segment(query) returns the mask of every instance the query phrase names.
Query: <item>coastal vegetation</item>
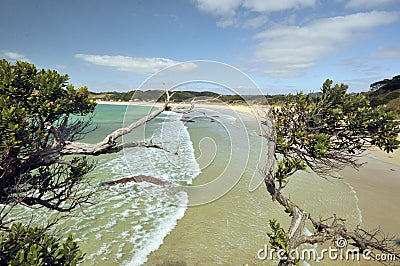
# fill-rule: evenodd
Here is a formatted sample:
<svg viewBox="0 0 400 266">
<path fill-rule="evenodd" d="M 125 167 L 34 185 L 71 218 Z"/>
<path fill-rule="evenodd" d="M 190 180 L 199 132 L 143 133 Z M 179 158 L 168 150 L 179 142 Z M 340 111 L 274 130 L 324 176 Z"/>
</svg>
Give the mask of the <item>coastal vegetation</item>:
<svg viewBox="0 0 400 266">
<path fill-rule="evenodd" d="M 194 91 L 175 91 L 174 93 L 173 102 L 186 103 L 190 102 L 194 99 L 212 102 L 235 103 L 240 103 L 265 104 L 265 98 L 269 104 L 274 104 L 282 101 L 285 95 L 221 95 L 217 93 L 209 91 L 204 91 L 200 92 Z M 94 100 L 111 101 L 142 101 L 146 102 L 155 100 L 156 98 L 158 102 L 164 102 L 166 97 L 162 90 L 147 90 L 149 91 L 133 90 L 135 91 L 123 92 L 105 92 L 101 93 L 91 92 L 89 94 L 89 98 Z"/>
<path fill-rule="evenodd" d="M 68 82 L 68 75 L 61 75 L 53 70 L 39 70 L 31 63 L 18 61 L 13 65 L 2 59 L 0 65 L 0 150 L 1 154 L 0 161 L 0 231 L 1 249 L 0 264 L 23 265 L 49 265 L 48 261 L 59 262 L 63 265 L 74 265 L 83 259 L 76 244 L 70 237 L 63 243 L 51 235 L 50 229 L 53 222 L 42 228 L 35 225 L 14 225 L 19 219 L 10 215 L 16 206 L 24 206 L 34 208 L 42 207 L 62 213 L 67 213 L 87 203 L 94 192 L 85 189 L 85 175 L 96 166 L 85 155 L 93 156 L 108 153 L 115 153 L 126 147 L 139 147 L 162 148 L 153 143 L 142 142 L 118 143 L 117 139 L 157 116 L 165 110 L 167 104 L 145 117 L 124 128 L 119 129 L 106 136 L 104 140 L 94 144 L 82 143 L 78 141 L 92 130 L 91 122 L 96 104 L 88 98 L 89 92 L 86 86 L 76 89 Z M 69 252 L 65 245 L 73 247 L 73 251 Z M 21 246 L 30 250 L 20 249 Z M 64 253 L 68 258 L 64 259 Z"/>
<path fill-rule="evenodd" d="M 95 104 L 88 99 L 88 89 L 84 87 L 76 89 L 71 85 L 67 84 L 68 76 L 59 74 L 55 71 L 47 70 L 37 70 L 35 66 L 26 62 L 17 62 L 14 66 L 5 60 L 0 60 L 0 106 L 1 110 L 0 125 L 0 150 L 1 154 L 0 163 L 0 201 L 1 205 L 0 214 L 0 234 L 1 246 L 0 265 L 56 265 L 57 263 L 65 265 L 73 265 L 80 262 L 83 258 L 76 243 L 69 236 L 66 242 L 62 243 L 60 239 L 52 236 L 47 227 L 16 224 L 16 218 L 8 218 L 15 206 L 22 205 L 31 207 L 40 206 L 61 212 L 68 212 L 86 202 L 91 193 L 80 193 L 84 176 L 94 167 L 85 157 L 65 159 L 60 156 L 61 147 L 58 142 L 61 138 L 70 141 L 78 139 L 85 133 L 90 122 L 84 117 L 94 110 Z M 61 127 L 62 131 L 54 132 L 52 127 Z M 73 122 L 69 120 L 70 116 L 76 117 Z M 68 249 L 70 245 L 74 250 Z"/>
<path fill-rule="evenodd" d="M 95 166 L 90 158 L 101 154 L 116 153 L 126 148 L 135 147 L 165 149 L 161 145 L 149 141 L 120 143 L 120 138 L 156 117 L 166 110 L 170 110 L 171 96 L 167 91 L 161 99 L 164 103 L 159 109 L 125 127 L 113 131 L 97 143 L 80 142 L 87 133 L 96 129 L 91 124 L 96 103 L 94 99 L 117 100 L 148 100 L 145 95 L 153 92 L 130 93 L 110 93 L 98 94 L 90 93 L 87 87 L 75 88 L 68 82 L 68 77 L 51 70 L 39 70 L 33 64 L 18 61 L 14 64 L 0 60 L 0 141 L 0 189 L 0 264 L 17 265 L 74 265 L 82 261 L 84 257 L 77 244 L 70 236 L 64 241 L 61 236 L 55 236 L 51 230 L 53 222 L 44 227 L 31 224 L 22 224 L 12 214 L 14 208 L 21 205 L 32 208 L 38 207 L 65 213 L 87 204 L 93 192 L 84 188 L 85 177 Z M 334 85 L 328 79 L 322 87 L 322 92 L 314 95 L 301 94 L 271 97 L 267 96 L 269 103 L 272 98 L 281 104 L 278 108 L 274 108 L 265 121 L 267 131 L 265 135 L 269 143 L 269 158 L 264 181 L 273 201 L 278 202 L 291 219 L 291 226 L 286 230 L 275 220 L 271 220 L 270 244 L 288 251 L 305 243 L 321 243 L 342 237 L 351 241 L 358 248 L 390 252 L 400 256 L 389 238 L 377 239 L 378 232 L 370 232 L 360 228 L 350 230 L 343 219 L 333 216 L 327 219 L 316 219 L 302 207 L 295 204 L 284 192 L 287 182 L 295 172 L 310 169 L 323 176 L 346 166 L 359 167 L 357 157 L 370 146 L 376 146 L 388 152 L 398 148 L 399 123 L 396 119 L 397 114 L 380 106 L 374 107 L 366 94 L 348 94 L 346 85 Z M 195 98 L 205 97 L 230 102 L 252 99 L 256 102 L 258 96 L 221 96 L 214 92 L 175 92 L 173 96 L 177 101 L 191 101 Z M 310 236 L 304 236 L 303 231 L 306 225 L 314 229 Z M 281 261 L 280 265 L 289 265 L 297 262 L 289 258 Z M 132 178 L 135 183 L 139 177 Z M 152 177 L 140 177 L 147 180 Z M 190 112 L 192 107 L 185 111 Z"/>
<path fill-rule="evenodd" d="M 48 233 L 48 229 L 40 226 L 30 227 L 26 227 L 18 222 L 12 225 L 9 232 L 0 235 L 0 265 L 7 265 L 29 266 L 33 265 L 37 266 L 52 265 L 76 265 L 83 261 L 84 256 L 77 243 L 73 240 L 71 235 L 68 236 L 65 241 Z"/>
<path fill-rule="evenodd" d="M 269 142 L 269 154 L 275 154 L 268 157 L 268 164 L 265 169 L 265 184 L 272 200 L 280 204 L 291 219 L 289 228 L 285 230 L 277 220 L 270 220 L 270 226 L 272 230 L 268 235 L 272 246 L 278 250 L 284 250 L 279 265 L 294 265 L 299 261 L 289 253 L 305 244 L 320 244 L 330 241 L 338 241 L 342 239 L 362 252 L 369 249 L 373 258 L 379 251 L 396 256 L 400 260 L 400 253 L 394 239 L 378 231 L 369 231 L 360 227 L 350 228 L 346 225 L 346 221 L 332 213 L 332 217 L 320 218 L 315 218 L 316 214 L 307 212 L 303 207 L 299 206 L 285 194 L 284 190 L 292 175 L 298 171 L 312 170 L 320 176 L 326 177 L 348 166 L 356 168 L 362 166 L 357 160 L 367 148 L 375 146 L 387 152 L 391 152 L 399 147 L 400 122 L 396 120 L 398 114 L 393 111 L 388 111 L 382 106 L 373 107 L 367 97 L 361 94 L 347 94 L 348 86 L 343 84 L 333 85 L 332 80 L 326 80 L 322 87 L 322 93 L 315 97 L 299 93 L 295 95 L 286 95 L 284 104 L 277 108 L 273 108 L 269 118 L 264 122 L 267 126 L 267 132 L 265 136 Z M 309 235 L 304 235 L 305 227 L 313 229 Z"/>
<path fill-rule="evenodd" d="M 396 111 L 400 117 L 400 74 L 390 79 L 386 79 L 372 83 L 370 86 L 370 91 L 367 93 L 370 98 L 372 106 L 380 106 L 382 105 L 388 110 Z"/>
<path fill-rule="evenodd" d="M 285 101 L 285 95 L 281 94 L 267 95 L 221 95 L 215 92 L 209 91 L 176 91 L 173 98 L 173 102 L 186 103 L 191 101 L 194 99 L 200 99 L 204 101 L 215 102 L 217 101 L 230 104 L 234 103 L 243 104 L 249 103 L 256 104 L 282 105 Z M 390 79 L 386 79 L 375 82 L 370 85 L 370 90 L 360 93 L 363 95 L 369 100 L 372 107 L 382 106 L 389 111 L 396 111 L 400 117 L 400 74 Z M 150 90 L 146 91 L 136 90 L 126 92 L 116 92 L 118 91 L 97 93 L 95 92 L 89 92 L 89 98 L 93 100 L 112 101 L 142 101 L 146 102 L 155 100 L 157 98 L 159 103 L 165 101 L 165 95 L 158 97 L 163 94 L 163 90 Z M 313 93 L 308 94 L 314 98 L 321 96 L 321 92 L 317 92 Z"/>
</svg>

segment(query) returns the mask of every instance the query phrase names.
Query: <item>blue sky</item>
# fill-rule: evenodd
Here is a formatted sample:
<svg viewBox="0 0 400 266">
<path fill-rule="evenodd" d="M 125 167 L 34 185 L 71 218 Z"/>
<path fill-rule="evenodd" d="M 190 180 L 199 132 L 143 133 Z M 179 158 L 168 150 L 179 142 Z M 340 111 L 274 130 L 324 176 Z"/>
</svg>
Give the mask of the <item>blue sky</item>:
<svg viewBox="0 0 400 266">
<path fill-rule="evenodd" d="M 3 0 L 0 5 L 0 57 L 11 61 L 27 60 L 42 68 L 55 69 L 70 76 L 70 82 L 77 86 L 87 85 L 91 91 L 126 91 L 135 89 L 152 74 L 174 64 L 191 60 L 212 60 L 232 65 L 250 76 L 266 94 L 286 93 L 300 91 L 317 91 L 326 77 L 349 85 L 351 91 L 366 91 L 372 82 L 400 74 L 400 0 L 211 0 L 105 1 L 101 0 L 67 1 L 40 0 L 36 1 Z"/>
</svg>

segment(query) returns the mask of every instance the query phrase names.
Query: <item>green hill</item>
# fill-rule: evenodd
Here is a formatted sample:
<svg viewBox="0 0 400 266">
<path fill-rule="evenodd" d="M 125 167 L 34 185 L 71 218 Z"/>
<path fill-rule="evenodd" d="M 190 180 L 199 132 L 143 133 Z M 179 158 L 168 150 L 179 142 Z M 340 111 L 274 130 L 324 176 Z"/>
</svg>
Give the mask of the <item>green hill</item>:
<svg viewBox="0 0 400 266">
<path fill-rule="evenodd" d="M 268 104 L 273 104 L 281 102 L 283 98 L 283 95 L 246 95 L 242 96 L 238 95 L 219 95 L 218 93 L 207 91 L 200 92 L 192 91 L 176 91 L 173 97 L 173 102 L 189 102 L 194 98 L 200 100 L 211 101 L 218 97 L 218 101 L 222 101 L 228 103 L 241 103 L 248 102 L 258 104 L 263 104 L 267 100 Z M 372 106 L 384 105 L 389 110 L 393 110 L 397 111 L 400 117 L 400 74 L 390 79 L 385 79 L 375 82 L 370 85 L 370 91 L 364 93 L 370 100 Z M 99 93 L 91 92 L 89 96 L 93 100 L 116 101 L 156 101 L 161 102 L 165 100 L 165 96 L 163 90 L 151 90 L 147 91 L 135 90 L 134 91 L 124 92 L 103 92 Z M 314 93 L 313 96 L 318 95 L 318 93 Z"/>
<path fill-rule="evenodd" d="M 400 116 L 400 74 L 390 79 L 386 79 L 370 84 L 370 92 L 368 93 L 372 106 L 384 105 L 389 110 L 393 110 L 397 111 Z"/>
<path fill-rule="evenodd" d="M 229 103 L 242 103 L 246 101 L 249 102 L 259 104 L 265 103 L 265 99 L 267 99 L 268 103 L 272 104 L 282 99 L 284 95 L 270 95 L 266 96 L 260 95 L 246 95 L 242 96 L 238 95 L 221 95 L 217 93 L 208 91 L 199 92 L 191 91 L 176 91 L 172 97 L 174 102 L 189 102 L 195 98 L 198 100 L 212 101 L 218 98 L 218 101 L 221 101 Z M 147 91 L 135 90 L 134 91 L 124 92 L 105 92 L 99 93 L 91 92 L 89 96 L 93 100 L 116 101 L 156 101 L 161 102 L 165 100 L 165 96 L 163 91 L 159 90 L 151 90 Z"/>
</svg>

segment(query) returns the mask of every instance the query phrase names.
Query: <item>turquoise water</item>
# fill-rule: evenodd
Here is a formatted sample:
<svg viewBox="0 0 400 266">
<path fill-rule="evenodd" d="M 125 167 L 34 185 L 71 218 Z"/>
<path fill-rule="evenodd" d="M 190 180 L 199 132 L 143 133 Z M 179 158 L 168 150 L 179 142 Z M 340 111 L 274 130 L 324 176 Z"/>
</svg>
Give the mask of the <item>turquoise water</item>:
<svg viewBox="0 0 400 266">
<path fill-rule="evenodd" d="M 267 241 L 265 234 L 268 229 L 268 219 L 275 217 L 283 221 L 287 220 L 282 210 L 271 201 L 262 187 L 252 193 L 247 190 L 252 179 L 258 176 L 263 156 L 258 156 L 263 149 L 259 138 L 260 131 L 257 124 L 230 111 L 204 109 L 208 117 L 200 113 L 190 115 L 196 122 L 183 124 L 180 114 L 166 112 L 122 139 L 126 142 L 145 139 L 160 143 L 170 151 L 139 148 L 127 149 L 117 154 L 103 155 L 95 158 L 98 166 L 87 177 L 89 183 L 85 189 L 96 192 L 91 204 L 75 211 L 59 222 L 58 227 L 62 234 L 72 233 L 87 256 L 84 265 L 140 265 L 147 262 L 152 251 L 164 258 L 178 256 L 190 266 L 207 257 L 207 265 L 265 264 L 256 259 L 257 252 Z M 335 213 L 344 217 L 356 225 L 360 219 L 355 195 L 347 185 L 339 180 L 330 182 L 311 174 L 297 173 L 289 184 L 287 191 L 293 200 L 311 212 L 325 216 Z M 84 141 L 94 143 L 99 141 L 114 130 L 142 117 L 151 111 L 151 106 L 98 105 L 93 122 L 98 125 L 98 130 L 87 135 Z M 119 185 L 111 187 L 100 187 L 98 183 L 141 174 L 153 176 L 172 184 L 164 187 L 144 183 Z M 33 215 L 34 222 L 41 222 L 43 216 L 51 216 L 46 210 L 34 210 Z M 21 209 L 15 215 L 30 217 L 33 210 Z M 168 233 L 173 240 L 162 246 Z M 176 234 L 183 238 L 178 242 Z M 186 207 L 192 204 L 199 207 Z"/>
<path fill-rule="evenodd" d="M 96 191 L 91 200 L 91 205 L 80 208 L 71 213 L 57 224 L 59 232 L 64 235 L 71 233 L 86 254 L 86 260 L 84 265 L 139 265 L 145 262 L 148 254 L 158 248 L 164 238 L 175 226 L 177 220 L 183 217 L 188 200 L 186 192 L 145 183 L 119 185 L 111 187 L 101 187 L 98 183 L 141 174 L 148 175 L 173 183 L 190 184 L 200 171 L 194 157 L 194 153 L 189 134 L 177 114 L 166 112 L 144 126 L 139 127 L 130 135 L 122 139 L 122 142 L 150 140 L 161 144 L 165 147 L 178 153 L 177 155 L 156 149 L 135 148 L 127 149 L 117 154 L 102 155 L 97 157 L 91 158 L 97 162 L 97 166 L 87 177 L 88 184 L 84 187 L 82 191 Z M 146 115 L 151 111 L 151 107 L 141 106 L 97 105 L 92 125 L 98 127 L 95 131 L 88 134 L 82 141 L 92 143 L 100 141 L 108 134 L 121 127 Z M 34 223 L 41 223 L 45 222 L 44 216 L 50 217 L 57 215 L 44 209 L 33 210 L 25 208 L 15 209 L 14 215 L 32 219 Z M 180 129 L 178 135 L 174 133 L 176 128 Z"/>
<path fill-rule="evenodd" d="M 188 199 L 185 192 L 148 184 L 129 184 L 100 189 L 95 197 L 96 203 L 85 211 L 92 214 L 75 216 L 70 231 L 78 237 L 88 255 L 86 265 L 103 264 L 116 264 L 139 265 L 145 262 L 148 254 L 158 248 L 165 236 L 174 228 L 177 220 L 183 217 Z M 189 134 L 180 119 L 180 115 L 166 112 L 122 139 L 123 142 L 150 139 L 156 143 L 161 143 L 167 149 L 179 153 L 175 155 L 164 150 L 137 148 L 127 149 L 115 155 L 102 156 L 97 167 L 90 175 L 94 182 L 98 182 L 143 174 L 152 176 L 166 181 L 170 183 L 183 183 L 190 184 L 200 171 L 195 160 Z M 99 141 L 98 136 L 125 125 L 129 124 L 146 115 L 151 111 L 151 107 L 107 105 L 99 105 L 96 110 L 97 114 L 94 121 L 99 123 L 101 129 L 87 136 L 88 141 Z M 177 135 L 176 128 L 180 128 Z"/>
</svg>

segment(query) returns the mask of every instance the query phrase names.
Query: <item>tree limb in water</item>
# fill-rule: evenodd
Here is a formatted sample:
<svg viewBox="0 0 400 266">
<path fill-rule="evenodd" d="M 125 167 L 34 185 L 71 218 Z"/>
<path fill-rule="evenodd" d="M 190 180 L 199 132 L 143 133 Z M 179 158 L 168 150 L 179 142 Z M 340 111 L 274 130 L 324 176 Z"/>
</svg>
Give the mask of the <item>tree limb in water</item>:
<svg viewBox="0 0 400 266">
<path fill-rule="evenodd" d="M 102 141 L 95 144 L 91 144 L 78 142 L 72 142 L 64 140 L 60 153 L 64 155 L 78 154 L 93 155 L 97 155 L 109 153 L 114 153 L 120 151 L 125 148 L 137 147 L 141 147 L 161 149 L 166 149 L 159 145 L 155 144 L 151 142 L 134 142 L 122 144 L 118 144 L 117 139 L 133 131 L 134 129 L 139 127 L 150 121 L 168 109 L 168 105 L 170 101 L 170 96 L 167 90 L 166 93 L 167 97 L 163 106 L 154 111 L 148 115 L 132 123 L 126 127 L 120 128 L 111 133 L 105 137 Z M 51 131 L 57 131 L 55 128 Z M 63 133 L 59 133 L 55 135 L 60 135 Z"/>
<path fill-rule="evenodd" d="M 125 148 L 139 147 L 161 149 L 169 152 L 165 147 L 152 141 L 144 141 L 119 143 L 118 139 L 122 136 L 128 134 L 140 126 L 150 121 L 169 108 L 170 95 L 166 91 L 166 100 L 162 107 L 142 118 L 123 128 L 118 129 L 106 136 L 103 141 L 94 144 L 79 142 L 75 140 L 86 133 L 90 121 L 78 120 L 72 122 L 67 114 L 52 122 L 44 120 L 41 116 L 34 116 L 39 129 L 47 133 L 40 133 L 41 140 L 33 145 L 27 145 L 23 152 L 17 153 L 15 148 L 10 149 L 4 153 L 1 159 L 0 176 L 0 186 L 5 189 L 0 191 L 0 204 L 7 204 L 11 210 L 14 205 L 21 204 L 28 206 L 41 206 L 62 212 L 67 212 L 88 201 L 93 192 L 86 193 L 79 189 L 83 183 L 83 176 L 92 170 L 94 165 L 88 162 L 85 157 L 78 157 L 71 159 L 62 156 L 69 155 L 97 155 L 118 152 Z M 0 217 L 0 227 L 7 225 L 6 216 L 10 212 L 3 210 Z M 41 123 L 43 129 L 39 128 Z"/>
<path fill-rule="evenodd" d="M 123 178 L 116 180 L 108 181 L 100 183 L 100 186 L 111 186 L 119 184 L 125 184 L 131 182 L 139 183 L 142 182 L 152 183 L 153 184 L 163 186 L 167 184 L 166 182 L 162 180 L 151 176 L 143 175 L 140 175 L 132 177 L 124 178 Z"/>
</svg>

